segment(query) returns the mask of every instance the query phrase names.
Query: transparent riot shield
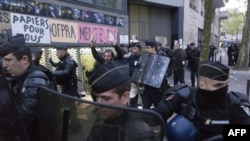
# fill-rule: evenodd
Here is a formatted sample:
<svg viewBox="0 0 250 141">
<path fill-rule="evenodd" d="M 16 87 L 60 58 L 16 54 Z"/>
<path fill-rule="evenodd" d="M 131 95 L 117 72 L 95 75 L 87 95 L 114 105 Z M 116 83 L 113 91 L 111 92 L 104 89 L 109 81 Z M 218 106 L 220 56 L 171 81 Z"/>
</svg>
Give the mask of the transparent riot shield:
<svg viewBox="0 0 250 141">
<path fill-rule="evenodd" d="M 101 105 L 94 102 L 76 98 L 63 94 L 57 92 L 46 88 L 41 87 L 38 91 L 39 106 L 40 132 L 41 130 L 40 139 L 46 141 L 107 141 L 105 140 L 112 141 L 163 141 L 164 137 L 165 129 L 165 123 L 159 114 L 151 110 L 130 108 L 128 107 L 114 107 L 107 105 Z M 112 115 L 117 115 L 112 118 L 108 117 Z"/>
<path fill-rule="evenodd" d="M 147 53 L 142 53 L 138 62 L 138 66 L 134 71 L 131 78 L 132 81 L 135 82 L 143 84 L 157 88 L 160 88 L 164 78 L 166 72 L 169 64 L 170 60 L 168 57 L 160 55 Z"/>
<path fill-rule="evenodd" d="M 25 128 L 21 119 L 17 111 L 16 106 L 14 102 L 13 96 L 9 88 L 9 84 L 8 84 L 3 72 L 1 60 L 0 61 L 0 141 L 29 141 Z"/>
</svg>

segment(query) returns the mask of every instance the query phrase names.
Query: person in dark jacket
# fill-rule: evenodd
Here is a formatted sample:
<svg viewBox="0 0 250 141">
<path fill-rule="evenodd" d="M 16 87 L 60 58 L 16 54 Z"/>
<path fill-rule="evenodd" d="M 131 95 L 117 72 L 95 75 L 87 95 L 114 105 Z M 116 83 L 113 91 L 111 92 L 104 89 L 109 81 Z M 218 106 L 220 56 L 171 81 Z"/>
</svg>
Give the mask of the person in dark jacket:
<svg viewBox="0 0 250 141">
<path fill-rule="evenodd" d="M 32 58 L 32 60 L 35 66 L 38 67 L 45 72 L 46 72 L 47 75 L 52 79 L 54 84 L 52 85 L 55 86 L 57 85 L 55 79 L 53 78 L 52 71 L 47 68 L 44 66 L 40 64 L 40 60 L 42 56 L 43 50 L 41 48 L 35 47 L 30 47 L 31 54 Z M 56 87 L 53 89 L 57 90 L 57 87 Z"/>
<path fill-rule="evenodd" d="M 143 126 L 147 124 L 140 119 L 137 119 L 132 115 L 124 110 L 115 109 L 102 106 L 97 106 L 98 114 L 93 126 L 90 131 L 88 136 L 86 140 L 89 141 L 128 141 L 147 140 L 152 137 L 147 134 L 152 133 L 152 129 L 149 128 L 149 126 Z M 128 63 L 124 61 L 117 60 L 115 61 L 111 61 L 106 63 L 102 65 L 97 69 L 94 72 L 90 77 L 89 82 L 97 99 L 96 102 L 100 104 L 103 104 L 111 106 L 120 107 L 127 107 L 129 100 L 129 95 L 131 84 L 129 71 L 129 67 Z M 130 131 L 133 131 L 132 137 L 126 133 Z M 138 132 L 135 127 L 139 127 L 139 131 L 143 131 L 139 133 Z M 114 78 L 116 79 L 109 79 Z"/>
<path fill-rule="evenodd" d="M 232 54 L 233 58 L 233 65 L 235 65 L 237 63 L 239 54 L 239 48 L 236 43 L 233 43 L 233 50 Z"/>
<path fill-rule="evenodd" d="M 49 76 L 42 70 L 38 67 L 37 67 L 32 63 L 32 59 L 30 50 L 25 44 L 25 40 L 23 36 L 18 35 L 11 38 L 10 41 L 0 46 L 0 55 L 3 59 L 3 67 L 7 72 L 9 77 L 12 77 L 11 85 L 10 85 L 14 96 L 14 100 L 16 104 L 18 112 L 22 119 L 30 140 L 31 141 L 39 141 L 39 131 L 38 126 L 39 128 L 38 105 L 38 101 L 37 97 L 38 86 L 46 87 L 52 89 L 56 87 Z"/>
<path fill-rule="evenodd" d="M 165 97 L 154 110 L 160 113 L 165 120 L 172 116 L 173 113 L 176 113 L 185 117 L 195 125 L 198 131 L 198 135 L 195 140 L 199 141 L 207 139 L 219 135 L 223 136 L 223 127 L 228 124 L 239 125 L 245 124 L 248 125 L 250 124 L 250 108 L 249 97 L 246 95 L 238 92 L 228 91 L 229 77 L 229 68 L 219 62 L 205 61 L 200 64 L 200 68 L 199 81 L 198 88 L 194 87 L 190 87 L 186 85 L 177 85 L 171 88 L 168 92 Z M 186 128 L 184 124 L 183 124 L 182 128 Z M 176 136 L 182 136 L 181 134 Z"/>
<path fill-rule="evenodd" d="M 112 49 L 106 49 L 103 54 L 103 56 L 102 56 L 98 53 L 94 44 L 95 40 L 93 35 L 91 35 L 91 43 L 90 45 L 92 54 L 96 61 L 100 64 L 104 64 L 110 61 L 115 60 L 123 60 L 124 55 L 123 51 L 114 40 L 111 40 L 112 45 L 117 53 L 117 55 L 116 57 Z"/>
<path fill-rule="evenodd" d="M 215 61 L 215 50 L 218 48 L 216 47 L 212 44 L 211 46 L 210 44 L 209 55 L 209 60 L 211 61 Z"/>
<path fill-rule="evenodd" d="M 174 48 L 174 51 L 172 57 L 172 61 L 171 59 L 172 63 L 173 75 L 174 85 L 177 85 L 179 83 L 183 84 L 185 83 L 184 78 L 184 67 L 186 56 L 186 52 L 182 49 L 181 49 L 179 44 L 176 44 Z"/>
<path fill-rule="evenodd" d="M 148 85 L 140 84 L 144 86 L 144 91 L 142 95 L 141 94 L 143 108 L 146 109 L 152 108 L 151 107 L 152 105 L 157 106 L 161 99 L 162 99 L 163 95 L 161 89 L 162 88 L 156 88 Z M 145 51 L 151 55 L 157 54 L 157 55 L 161 55 L 163 54 L 158 54 L 157 50 L 157 42 L 154 40 L 147 40 L 146 42 L 145 40 L 146 47 Z M 167 83 L 168 85 L 167 78 L 166 80 L 162 80 L 165 81 L 166 81 L 166 85 L 163 86 L 167 86 Z M 165 71 L 163 75 L 165 76 L 166 72 Z M 162 82 L 163 85 L 164 82 Z"/>
<path fill-rule="evenodd" d="M 199 65 L 200 57 L 200 49 L 199 49 L 196 47 L 194 42 L 193 41 L 190 45 L 189 49 L 186 50 L 187 56 L 188 64 L 187 66 L 191 73 L 190 78 L 191 76 L 191 85 L 194 86 L 195 86 L 195 78 L 198 78 Z"/>
<path fill-rule="evenodd" d="M 41 65 L 40 62 L 40 60 L 42 56 L 43 50 L 41 48 L 35 47 L 30 47 L 31 54 L 32 56 L 32 60 L 35 64 L 36 65 Z"/>
<path fill-rule="evenodd" d="M 234 55 L 234 49 L 232 48 L 234 48 L 232 43 L 229 44 L 231 45 L 229 45 L 227 50 L 228 62 L 228 66 L 233 66 L 234 64 L 233 53 Z"/>
<path fill-rule="evenodd" d="M 80 98 L 81 97 L 78 92 L 78 87 L 77 80 L 78 82 L 76 71 L 76 67 L 77 69 L 78 65 L 75 61 L 70 55 L 67 51 L 67 47 L 65 46 L 59 46 L 58 45 L 56 54 L 60 62 L 56 63 L 52 61 L 51 57 L 50 59 L 50 63 L 53 64 L 51 65 L 56 67 L 56 68 L 53 72 L 52 70 L 52 75 L 54 76 L 57 83 L 57 84 L 61 86 L 61 92 L 64 94 L 70 95 L 71 96 Z M 75 104 L 71 102 L 65 101 L 65 106 L 66 106 L 70 107 L 72 115 L 72 120 L 70 124 L 72 131 L 70 132 L 73 132 L 79 130 L 81 127 L 80 122 L 78 116 L 77 118 L 76 106 Z"/>
<path fill-rule="evenodd" d="M 131 46 L 132 50 L 132 54 L 127 60 L 129 64 L 130 76 L 132 76 L 134 72 L 134 71 L 139 65 L 139 61 L 142 51 L 142 47 L 140 43 L 138 42 L 134 43 L 132 43 Z M 138 102 L 139 95 L 140 95 L 138 87 L 138 84 L 134 82 L 131 82 L 130 100 L 130 105 L 133 106 L 137 106 Z"/>
<path fill-rule="evenodd" d="M 67 47 L 65 46 L 59 46 L 55 48 L 57 49 L 56 55 L 60 61 L 56 63 L 56 62 L 53 61 L 51 57 L 49 59 L 52 66 L 56 67 L 56 68 L 53 72 L 52 70 L 52 75 L 54 76 L 57 83 L 57 84 L 61 86 L 62 91 L 61 91 L 62 93 L 77 97 L 80 97 L 78 93 L 78 89 L 77 82 L 78 82 L 77 78 L 76 69 L 78 66 L 78 65 L 75 61 L 70 55 L 67 51 Z"/>
</svg>

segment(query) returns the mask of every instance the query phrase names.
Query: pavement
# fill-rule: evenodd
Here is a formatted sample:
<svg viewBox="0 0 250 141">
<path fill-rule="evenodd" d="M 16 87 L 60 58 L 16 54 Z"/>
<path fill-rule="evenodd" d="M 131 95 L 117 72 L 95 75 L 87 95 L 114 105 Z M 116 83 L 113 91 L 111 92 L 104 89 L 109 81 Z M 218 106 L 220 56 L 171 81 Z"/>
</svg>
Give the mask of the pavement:
<svg viewBox="0 0 250 141">
<path fill-rule="evenodd" d="M 229 86 L 229 91 L 235 91 L 240 92 L 246 94 L 247 94 L 247 84 L 249 88 L 250 86 L 250 70 L 244 71 L 238 71 L 233 69 L 233 66 L 228 66 L 227 63 L 228 59 L 226 51 L 226 48 L 221 48 L 217 51 L 215 59 L 216 61 L 220 61 L 220 57 L 221 57 L 221 61 L 222 63 L 230 68 L 229 79 L 230 79 Z M 185 70 L 185 83 L 191 86 L 190 72 L 186 69 Z M 91 96 L 87 94 L 86 95 L 83 99 L 90 100 L 92 100 Z M 171 77 L 168 78 L 170 85 L 173 85 L 173 78 Z M 248 83 L 249 80 L 249 84 Z M 85 93 L 84 91 L 83 93 Z"/>
</svg>

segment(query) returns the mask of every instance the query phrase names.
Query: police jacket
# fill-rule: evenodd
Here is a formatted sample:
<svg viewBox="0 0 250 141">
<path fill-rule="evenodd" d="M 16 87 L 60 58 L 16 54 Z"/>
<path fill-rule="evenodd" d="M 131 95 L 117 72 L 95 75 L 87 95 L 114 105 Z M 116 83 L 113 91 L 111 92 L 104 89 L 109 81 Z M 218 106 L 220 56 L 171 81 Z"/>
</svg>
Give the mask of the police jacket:
<svg viewBox="0 0 250 141">
<path fill-rule="evenodd" d="M 67 55 L 65 55 L 60 61 L 59 63 L 55 63 L 50 59 L 51 64 L 56 67 L 55 71 L 52 72 L 52 74 L 55 78 L 56 81 L 58 85 L 60 85 L 64 88 L 66 88 L 72 86 L 77 86 L 77 80 L 76 69 L 78 66 L 78 65 L 71 56 Z"/>
<path fill-rule="evenodd" d="M 130 75 L 132 75 L 134 71 L 135 68 L 141 66 L 139 64 L 140 54 L 138 55 L 131 55 L 128 59 L 127 57 L 128 64 L 129 62 Z"/>
<path fill-rule="evenodd" d="M 42 70 L 41 70 L 32 64 L 28 68 L 26 72 L 21 76 L 17 78 L 15 78 L 12 82 L 12 86 L 14 98 L 15 101 L 17 106 L 18 112 L 21 116 L 24 122 L 26 128 L 30 128 L 38 119 L 37 110 L 38 105 L 37 92 L 37 86 L 43 86 L 55 90 L 55 86 L 52 79 Z"/>
<path fill-rule="evenodd" d="M 188 61 L 188 66 L 190 67 L 194 67 L 198 66 L 200 58 L 200 50 L 197 48 L 193 49 L 195 50 L 189 49 L 187 50 L 187 54 L 186 58 Z"/>
<path fill-rule="evenodd" d="M 173 69 L 183 69 L 184 66 L 183 61 L 185 61 L 186 57 L 186 54 L 184 50 L 182 49 L 177 49 L 175 50 L 174 50 L 171 61 L 172 61 Z"/>
<path fill-rule="evenodd" d="M 223 135 L 223 125 L 228 124 L 250 124 L 250 110 L 249 112 L 250 105 L 248 99 L 246 95 L 240 93 L 230 92 L 226 95 L 224 100 L 220 104 L 207 106 L 208 107 L 203 107 L 197 104 L 198 103 L 197 96 L 198 95 L 196 88 L 191 88 L 186 85 L 176 85 L 169 90 L 167 95 L 165 99 L 160 102 L 158 106 L 155 110 L 162 115 L 164 119 L 168 119 L 173 113 L 177 113 L 183 115 L 188 119 L 196 126 L 199 132 L 197 140 L 203 140 L 214 136 L 219 134 Z"/>
</svg>

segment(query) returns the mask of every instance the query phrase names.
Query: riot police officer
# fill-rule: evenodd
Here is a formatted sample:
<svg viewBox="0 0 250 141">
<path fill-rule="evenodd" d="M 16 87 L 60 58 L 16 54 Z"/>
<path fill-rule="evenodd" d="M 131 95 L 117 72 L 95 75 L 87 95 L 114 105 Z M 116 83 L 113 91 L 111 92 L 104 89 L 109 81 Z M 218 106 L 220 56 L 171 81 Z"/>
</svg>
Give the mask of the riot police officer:
<svg viewBox="0 0 250 141">
<path fill-rule="evenodd" d="M 53 61 L 51 57 L 49 59 L 52 66 L 56 67 L 55 71 L 52 72 L 53 77 L 54 76 L 57 83 L 57 84 L 61 86 L 62 90 L 61 92 L 72 96 L 80 97 L 77 90 L 78 90 L 77 81 L 78 81 L 77 78 L 76 69 L 78 66 L 78 65 L 75 61 L 70 55 L 67 51 L 67 47 L 65 46 L 58 46 L 56 47 L 57 51 L 56 54 L 60 62 L 56 63 Z"/>
<path fill-rule="evenodd" d="M 180 45 L 178 44 L 176 44 L 174 48 L 173 54 L 172 56 L 172 60 L 173 74 L 174 85 L 177 85 L 178 83 L 178 82 L 182 84 L 184 84 L 185 83 L 184 78 L 184 64 L 186 56 L 186 54 L 184 50 L 180 48 Z"/>
<path fill-rule="evenodd" d="M 139 63 L 139 61 L 142 51 L 142 47 L 140 43 L 138 42 L 134 42 L 136 43 L 131 43 L 130 45 L 132 49 L 132 54 L 131 56 L 127 58 L 127 60 L 129 64 L 130 75 L 131 77 L 136 67 L 138 67 Z M 130 105 L 133 106 L 137 106 L 138 102 L 138 99 L 140 94 L 138 86 L 138 84 L 134 82 L 131 83 L 130 100 Z"/>
<path fill-rule="evenodd" d="M 22 119 L 30 140 L 33 141 L 39 141 L 39 128 L 38 130 L 39 125 L 38 110 L 37 112 L 38 106 L 38 102 L 37 95 L 38 87 L 41 86 L 46 87 L 52 89 L 56 87 L 49 76 L 41 69 L 33 64 L 30 50 L 25 44 L 25 40 L 23 35 L 18 35 L 11 38 L 10 41 L 0 46 L 0 55 L 3 59 L 3 67 L 11 78 L 11 88 L 14 96 L 14 100 L 16 104 L 18 112 Z"/>
<path fill-rule="evenodd" d="M 77 80 L 76 69 L 78 66 L 78 65 L 75 61 L 70 55 L 67 51 L 67 47 L 65 46 L 56 46 L 57 50 L 56 54 L 60 62 L 57 63 L 53 62 L 51 58 L 50 59 L 51 64 L 56 67 L 55 71 L 52 72 L 52 74 L 55 78 L 56 82 L 61 86 L 61 92 L 68 95 L 80 98 L 80 96 L 78 92 Z M 76 105 L 73 103 L 69 101 L 65 101 L 65 106 L 67 106 L 70 108 L 72 115 L 72 120 L 70 125 L 72 130 L 72 132 L 76 131 L 81 128 L 80 122 L 76 112 Z"/>
<path fill-rule="evenodd" d="M 186 53 L 188 62 L 188 66 L 187 66 L 191 73 L 190 78 L 191 76 L 191 82 L 192 86 L 195 86 L 195 78 L 198 78 L 199 65 L 200 57 L 200 49 L 199 49 L 196 47 L 194 42 L 190 43 L 190 48 L 186 50 Z"/>
<path fill-rule="evenodd" d="M 201 63 L 200 68 L 199 81 L 198 88 L 194 87 L 189 87 L 186 85 L 177 85 L 171 88 L 165 98 L 160 102 L 158 106 L 155 110 L 159 112 L 165 118 L 163 119 L 168 119 L 174 112 L 180 114 L 184 116 L 195 125 L 199 133 L 195 140 L 203 140 L 215 136 L 219 134 L 223 135 L 223 128 L 225 124 L 250 124 L 250 104 L 246 95 L 238 92 L 228 92 L 229 74 L 229 68 L 219 62 L 206 61 Z"/>
<path fill-rule="evenodd" d="M 151 86 L 146 85 L 142 85 L 144 86 L 144 92 L 141 96 L 142 100 L 143 108 L 148 109 L 152 106 L 157 106 L 161 99 L 162 99 L 163 95 L 163 91 L 164 91 L 170 87 L 168 84 L 168 81 L 165 74 L 167 73 L 165 71 L 164 73 L 164 78 L 160 88 L 156 88 Z M 154 40 L 149 40 L 145 41 L 146 46 L 145 51 L 151 55 L 155 55 L 154 54 L 165 56 L 164 55 L 157 51 L 157 42 Z"/>
<path fill-rule="evenodd" d="M 102 106 L 97 106 L 98 114 L 94 125 L 91 129 L 87 138 L 87 141 L 127 141 L 125 140 L 134 141 L 139 141 L 137 140 L 144 141 L 154 139 L 155 135 L 152 129 L 144 122 L 142 118 L 138 119 L 133 113 L 130 113 L 125 110 L 113 109 L 108 107 Z M 97 103 L 111 106 L 120 107 L 125 107 L 128 105 L 130 88 L 131 84 L 129 72 L 129 66 L 127 62 L 123 61 L 110 61 L 102 65 L 94 71 L 94 73 L 90 76 L 89 81 L 91 88 L 96 96 L 97 100 L 96 101 Z M 138 128 L 139 130 L 135 130 Z M 109 79 L 114 78 L 116 79 Z"/>
</svg>

